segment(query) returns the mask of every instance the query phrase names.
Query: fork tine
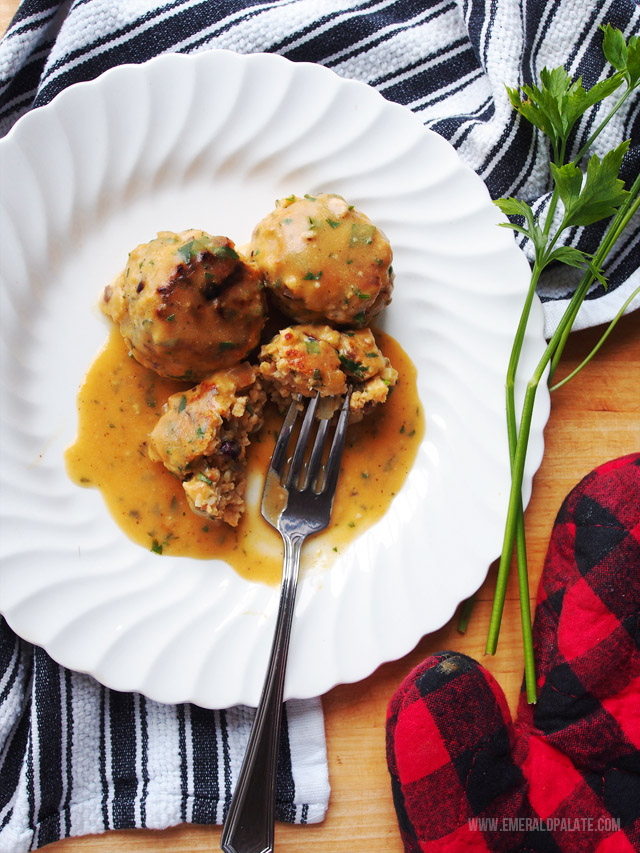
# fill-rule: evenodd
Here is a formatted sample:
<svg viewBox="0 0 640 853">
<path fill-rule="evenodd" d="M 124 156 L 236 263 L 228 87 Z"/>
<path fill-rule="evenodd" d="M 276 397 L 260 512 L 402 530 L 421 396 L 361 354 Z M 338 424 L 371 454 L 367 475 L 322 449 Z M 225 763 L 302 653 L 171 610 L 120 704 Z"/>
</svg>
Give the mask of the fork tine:
<svg viewBox="0 0 640 853">
<path fill-rule="evenodd" d="M 326 434 L 330 423 L 330 419 L 321 419 L 318 428 L 314 444 L 307 468 L 307 476 L 305 486 L 313 485 L 320 470 L 323 453 Z"/>
<path fill-rule="evenodd" d="M 349 384 L 341 409 L 333 440 L 325 470 L 322 492 L 333 495 L 336 488 L 339 472 L 342 453 L 346 436 L 347 424 L 349 415 L 352 386 Z"/>
<path fill-rule="evenodd" d="M 305 453 L 307 446 L 311 429 L 314 421 L 319 398 L 319 394 L 310 400 L 303 420 L 286 481 L 287 488 L 293 483 L 297 482 L 301 471 Z"/>
<path fill-rule="evenodd" d="M 270 470 L 274 471 L 279 480 L 282 475 L 287 458 L 287 450 L 291 434 L 298 414 L 297 402 L 294 400 L 291 404 L 278 436 L 270 464 Z"/>
</svg>

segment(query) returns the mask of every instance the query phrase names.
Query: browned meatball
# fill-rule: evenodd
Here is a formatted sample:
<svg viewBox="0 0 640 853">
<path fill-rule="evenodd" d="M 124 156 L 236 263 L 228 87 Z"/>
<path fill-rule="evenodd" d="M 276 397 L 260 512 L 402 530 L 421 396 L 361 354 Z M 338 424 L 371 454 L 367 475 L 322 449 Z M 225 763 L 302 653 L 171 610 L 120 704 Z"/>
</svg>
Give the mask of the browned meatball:
<svg viewBox="0 0 640 853">
<path fill-rule="evenodd" d="M 246 448 L 250 442 L 249 436 L 261 428 L 263 422 L 262 411 L 267 398 L 255 368 L 246 362 L 229 369 L 215 372 L 194 388 L 171 396 L 165 406 L 165 410 L 149 437 L 148 453 L 152 460 L 162 462 L 166 468 L 181 479 L 189 504 L 194 512 L 236 527 L 244 509 L 244 496 L 246 488 Z"/>
<path fill-rule="evenodd" d="M 328 326 L 308 324 L 289 327 L 281 331 L 267 344 L 261 347 L 259 368 L 272 398 L 283 408 L 297 394 L 308 397 L 318 393 L 322 398 L 334 397 L 333 409 L 338 408 L 340 396 L 346 392 L 347 381 L 353 385 L 350 407 L 352 419 L 358 419 L 373 409 L 376 404 L 385 402 L 398 377 L 397 372 L 379 349 L 370 329 L 338 331 Z"/>
<path fill-rule="evenodd" d="M 255 227 L 249 249 L 251 260 L 258 266 L 279 308 L 288 316 L 299 322 L 324 322 L 355 327 L 364 327 L 390 302 L 393 285 L 392 252 L 386 236 L 369 219 L 337 194 L 320 194 L 301 198 L 294 196 L 277 201 L 275 209 Z"/>
<path fill-rule="evenodd" d="M 126 267 L 113 283 L 105 289 L 101 302 L 102 310 L 117 323 L 136 360 L 163 376 L 199 380 L 213 371 L 240 362 L 257 346 L 266 315 L 260 277 L 237 253 L 233 243 L 226 237 L 213 237 L 200 230 L 190 230 L 179 233 L 160 232 L 154 240 L 140 245 L 130 253 Z"/>
</svg>

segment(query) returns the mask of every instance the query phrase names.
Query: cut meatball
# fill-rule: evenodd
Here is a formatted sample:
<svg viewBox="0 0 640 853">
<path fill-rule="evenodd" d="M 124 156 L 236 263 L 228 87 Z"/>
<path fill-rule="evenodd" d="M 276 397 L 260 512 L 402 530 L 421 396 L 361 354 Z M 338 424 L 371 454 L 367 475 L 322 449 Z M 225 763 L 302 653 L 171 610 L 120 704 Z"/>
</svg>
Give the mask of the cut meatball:
<svg viewBox="0 0 640 853">
<path fill-rule="evenodd" d="M 344 394 L 346 390 L 346 378 L 342 369 L 337 350 L 340 340 L 340 333 L 327 326 L 302 325 L 284 329 L 275 336 L 272 341 L 261 348 L 259 355 L 261 375 L 268 381 L 270 389 L 284 400 L 290 400 L 292 395 L 299 394 L 310 396 L 317 392 L 322 396 L 332 396 Z"/>
<path fill-rule="evenodd" d="M 200 230 L 190 230 L 179 233 L 160 232 L 154 240 L 140 245 L 131 252 L 126 267 L 111 285 L 105 288 L 101 301 L 101 309 L 117 323 L 133 355 L 139 362 L 163 376 L 198 381 L 213 371 L 239 363 L 257 346 L 266 317 L 265 302 L 259 274 L 238 255 L 232 242 L 227 237 L 213 237 Z"/>
<path fill-rule="evenodd" d="M 246 449 L 250 442 L 250 435 L 261 428 L 266 397 L 256 368 L 246 363 L 214 373 L 194 388 L 171 396 L 165 406 L 165 410 L 149 437 L 148 451 L 150 459 L 162 462 L 166 468 L 181 479 L 190 507 L 195 512 L 236 527 L 244 510 L 244 496 L 246 488 Z"/>
<path fill-rule="evenodd" d="M 350 407 L 352 420 L 358 419 L 386 400 L 398 377 L 397 372 L 380 350 L 370 329 L 339 331 L 328 326 L 307 324 L 289 327 L 281 331 L 267 344 L 262 347 L 259 354 L 259 367 L 271 398 L 283 409 L 297 395 L 309 397 L 317 393 L 324 398 L 334 398 L 332 411 L 323 406 L 323 414 L 330 414 L 339 407 L 341 397 L 346 391 L 348 382 L 353 385 Z"/>
<path fill-rule="evenodd" d="M 293 196 L 277 201 L 275 209 L 255 227 L 249 249 L 250 257 L 260 270 L 265 284 L 280 310 L 297 322 L 329 323 L 363 328 L 390 302 L 393 287 L 392 252 L 387 236 L 363 214 L 338 195 L 326 193 L 302 198 Z"/>
</svg>

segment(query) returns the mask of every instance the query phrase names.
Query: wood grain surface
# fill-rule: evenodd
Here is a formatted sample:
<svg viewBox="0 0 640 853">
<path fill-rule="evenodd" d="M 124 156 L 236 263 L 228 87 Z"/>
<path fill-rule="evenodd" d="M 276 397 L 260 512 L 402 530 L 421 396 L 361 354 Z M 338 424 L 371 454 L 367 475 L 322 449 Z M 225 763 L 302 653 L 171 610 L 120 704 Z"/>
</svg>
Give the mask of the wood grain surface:
<svg viewBox="0 0 640 853">
<path fill-rule="evenodd" d="M 19 5 L 18 0 L 0 0 L 0 33 L 4 34 L 13 16 Z"/>
<path fill-rule="evenodd" d="M 483 655 L 495 583 L 495 566 L 480 591 L 467 634 L 458 634 L 455 618 L 439 631 L 422 639 L 414 651 L 400 660 L 382 665 L 372 676 L 356 684 L 336 687 L 323 697 L 332 795 L 328 815 L 323 824 L 303 827 L 280 825 L 276 826 L 276 847 L 279 853 L 402 853 L 385 760 L 385 716 L 388 703 L 403 677 L 429 654 L 446 648 L 461 651 L 481 661 L 493 673 L 504 690 L 511 708 L 515 708 L 522 678 L 522 654 L 517 583 L 509 585 L 498 651 L 492 658 Z M 623 318 L 598 355 L 576 378 L 552 395 L 552 414 L 545 432 L 545 457 L 534 481 L 533 497 L 526 513 L 532 607 L 554 518 L 567 492 L 596 465 L 640 449 L 640 311 Z M 186 853 L 219 849 L 220 827 L 182 826 L 162 831 L 122 831 L 58 842 L 47 847 L 52 853 L 162 851 Z M 572 334 L 557 378 L 566 375 L 591 349 L 604 330 L 592 329 Z M 0 33 L 5 30 L 18 4 L 0 0 Z"/>
</svg>

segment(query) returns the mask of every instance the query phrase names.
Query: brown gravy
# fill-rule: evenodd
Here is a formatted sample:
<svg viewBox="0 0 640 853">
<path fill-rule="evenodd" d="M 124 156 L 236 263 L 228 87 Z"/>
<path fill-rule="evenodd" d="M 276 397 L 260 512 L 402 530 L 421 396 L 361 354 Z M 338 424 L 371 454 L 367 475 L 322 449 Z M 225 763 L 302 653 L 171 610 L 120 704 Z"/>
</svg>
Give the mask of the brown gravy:
<svg viewBox="0 0 640 853">
<path fill-rule="evenodd" d="M 142 546 L 164 555 L 226 560 L 241 576 L 272 584 L 280 582 L 282 546 L 279 534 L 260 517 L 261 489 L 283 415 L 268 406 L 263 429 L 250 446 L 248 463 L 247 510 L 237 529 L 194 514 L 189 508 L 180 482 L 160 464 L 149 461 L 145 444 L 168 396 L 188 386 L 178 381 L 163 379 L 131 358 L 118 331 L 114 329 L 89 370 L 78 393 L 79 433 L 65 455 L 68 474 L 77 485 L 99 488 L 112 515 L 127 536 Z M 303 566 L 326 567 L 355 538 L 383 515 L 411 469 L 424 429 L 424 419 L 417 393 L 415 368 L 398 343 L 388 335 L 376 331 L 377 344 L 398 371 L 400 380 L 386 404 L 349 429 L 330 528 L 310 540 L 303 553 Z"/>
</svg>

